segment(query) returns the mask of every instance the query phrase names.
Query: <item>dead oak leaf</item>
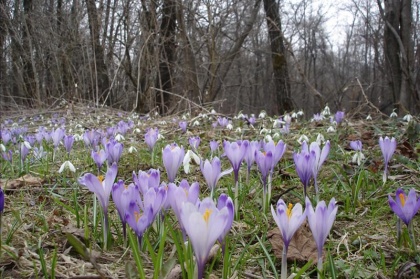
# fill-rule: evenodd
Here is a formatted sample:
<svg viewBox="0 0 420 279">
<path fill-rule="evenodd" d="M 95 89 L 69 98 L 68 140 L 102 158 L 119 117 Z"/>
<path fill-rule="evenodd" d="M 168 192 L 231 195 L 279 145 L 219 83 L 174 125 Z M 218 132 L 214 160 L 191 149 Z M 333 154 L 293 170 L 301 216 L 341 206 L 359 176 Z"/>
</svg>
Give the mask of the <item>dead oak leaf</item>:
<svg viewBox="0 0 420 279">
<path fill-rule="evenodd" d="M 293 237 L 289 245 L 288 250 L 287 257 L 289 261 L 293 261 L 306 262 L 310 260 L 314 263 L 318 262 L 317 261 L 317 247 L 312 235 L 311 231 L 305 222 L 297 231 Z M 283 247 L 283 241 L 282 236 L 279 229 L 276 228 L 270 231 L 269 231 L 267 236 L 272 246 L 275 256 L 280 259 L 282 257 Z M 324 252 L 323 255 L 324 258 Z"/>
</svg>

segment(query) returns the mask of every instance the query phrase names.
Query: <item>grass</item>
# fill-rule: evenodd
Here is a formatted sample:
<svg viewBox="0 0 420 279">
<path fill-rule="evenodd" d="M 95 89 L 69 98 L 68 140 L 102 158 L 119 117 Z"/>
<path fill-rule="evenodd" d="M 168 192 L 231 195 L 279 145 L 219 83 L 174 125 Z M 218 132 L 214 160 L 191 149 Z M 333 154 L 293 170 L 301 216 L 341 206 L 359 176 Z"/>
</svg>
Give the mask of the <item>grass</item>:
<svg viewBox="0 0 420 279">
<path fill-rule="evenodd" d="M 17 144 L 9 143 L 3 146 L 14 151 L 12 165 L 1 158 L 1 186 L 6 194 L 5 210 L 2 219 L 2 248 L 0 258 L 0 278 L 68 278 L 76 276 L 97 276 L 105 278 L 163 278 L 177 272 L 183 278 L 193 278 L 194 265 L 191 261 L 192 247 L 183 243 L 176 217 L 169 210 L 162 224 L 166 229 L 162 235 L 156 223 L 144 234 L 147 239 L 139 250 L 136 237 L 128 226 L 129 245 L 124 245 L 120 221 L 112 200 L 109 209 L 110 226 L 109 249 L 103 252 L 102 211 L 93 209 L 93 195 L 76 180 L 86 172 L 97 173 L 96 165 L 90 157 L 90 152 L 82 141 L 76 141 L 69 157 L 62 144 L 55 152 L 52 143 L 42 142 L 46 156 L 38 161 L 31 152 L 21 167 Z M 304 133 L 313 142 L 319 133 L 331 141 L 331 151 L 319 174 L 320 199 L 328 201 L 334 196 L 339 205 L 338 215 L 326 244 L 323 277 L 328 278 L 412 278 L 420 276 L 420 255 L 411 248 L 407 233 L 404 229 L 401 244 L 396 244 L 396 217 L 389 208 L 387 199 L 398 187 L 419 189 L 420 181 L 419 140 L 410 143 L 406 134 L 407 124 L 393 119 L 367 121 L 347 119 L 337 129 L 337 133 L 327 133 L 328 122 L 317 124 L 302 120 L 292 123 L 290 134 L 275 136 L 277 130 L 272 130 L 270 135 L 287 143 L 287 151 L 273 173 L 271 204 L 275 205 L 280 197 L 290 203 L 304 203 L 303 190 L 294 168 L 292 152 L 301 146 L 296 140 Z M 130 183 L 133 171 L 157 168 L 161 170 L 161 181 L 167 181 L 161 158 L 163 149 L 167 144 L 175 142 L 187 149 L 189 136 L 201 136 L 199 152 L 203 158 L 210 158 L 209 140 L 237 139 L 260 140 L 267 136 L 258 132 L 264 127 L 270 130 L 272 126 L 270 118 L 258 120 L 254 127 L 249 127 L 238 119 L 233 119 L 234 129 L 211 128 L 217 116 L 197 117 L 190 121 L 187 134 L 182 134 L 174 118 L 180 120 L 181 116 L 148 118 L 113 110 L 97 110 L 87 113 L 85 108 L 80 108 L 72 114 L 71 119 L 61 120 L 65 115 L 60 112 L 40 116 L 29 111 L 27 116 L 10 115 L 10 121 L 2 122 L 2 129 L 28 128 L 27 135 L 34 135 L 40 125 L 49 129 L 64 120 L 68 133 L 83 134 L 84 128 L 101 129 L 116 125 L 121 121 L 134 121 L 134 127 L 125 134 L 123 155 L 118 165 L 118 178 Z M 246 166 L 242 166 L 240 173 L 239 219 L 235 221 L 227 238 L 225 254 L 216 249 L 206 267 L 206 278 L 279 278 L 281 259 L 277 258 L 275 248 L 267 236 L 276 226 L 269 209 L 265 215 L 262 209 L 262 187 L 255 163 L 252 168 L 249 183 L 245 182 Z M 382 158 L 377 139 L 382 135 L 395 136 L 399 145 L 390 164 L 390 178 L 386 183 L 382 182 Z M 316 262 L 309 262 L 296 257 L 289 257 L 289 272 L 300 278 L 316 278 Z M 187 179 L 189 183 L 199 180 L 202 198 L 210 195 L 198 166 L 193 164 L 188 175 L 180 169 L 176 180 Z M 156 126 L 165 138 L 158 141 L 154 150 L 154 161 L 144 141 L 145 129 Z M 351 163 L 353 153 L 349 149 L 349 140 L 361 139 L 366 159 L 360 167 Z M 234 173 L 220 178 L 216 194 L 226 193 L 234 197 Z M 70 160 L 76 168 L 76 172 L 65 171 L 59 175 L 58 170 L 65 160 Z M 418 215 L 413 219 L 416 238 L 420 236 Z M 222 158 L 222 171 L 231 166 L 226 158 Z M 32 178 L 18 183 L 16 179 L 29 174 Z M 128 153 L 130 146 L 137 148 L 137 152 Z M 314 187 L 309 187 L 309 194 L 314 197 Z M 191 126 L 195 120 L 201 121 L 199 126 Z M 220 144 L 217 156 L 224 153 Z M 234 130 L 239 126 L 243 127 L 240 132 Z"/>
</svg>

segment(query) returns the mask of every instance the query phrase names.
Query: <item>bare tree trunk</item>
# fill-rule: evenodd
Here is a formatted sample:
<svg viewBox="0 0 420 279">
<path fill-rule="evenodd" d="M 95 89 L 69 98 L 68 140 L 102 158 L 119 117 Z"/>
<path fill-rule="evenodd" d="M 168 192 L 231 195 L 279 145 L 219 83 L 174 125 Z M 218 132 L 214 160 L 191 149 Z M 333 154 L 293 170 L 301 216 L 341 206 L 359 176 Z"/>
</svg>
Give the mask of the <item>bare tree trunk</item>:
<svg viewBox="0 0 420 279">
<path fill-rule="evenodd" d="M 170 105 L 170 95 L 166 92 L 172 92 L 173 88 L 173 80 L 172 76 L 173 72 L 173 67 L 175 60 L 176 38 L 175 39 L 176 23 L 176 1 L 172 0 L 164 0 L 162 10 L 163 15 L 160 30 L 161 50 L 159 67 L 160 79 L 157 87 L 162 89 L 163 91 L 157 92 L 157 102 L 159 106 L 160 113 L 163 114 L 167 112 Z"/>
<path fill-rule="evenodd" d="M 93 69 L 93 79 L 94 83 L 93 87 L 96 94 L 96 105 L 99 105 L 99 101 L 104 102 L 104 100 L 107 105 L 111 105 L 111 101 L 109 97 L 109 93 L 110 83 L 107 70 L 107 67 L 105 63 L 104 50 L 100 41 L 100 25 L 97 8 L 96 7 L 95 0 L 86 0 L 87 12 L 88 12 L 89 26 L 91 38 L 91 42 L 94 56 L 93 58 L 94 62 Z"/>
<path fill-rule="evenodd" d="M 281 22 L 279 12 L 279 8 L 275 0 L 264 0 L 264 10 L 265 10 L 269 36 L 271 43 L 273 76 L 275 87 L 275 94 L 277 102 L 277 113 L 282 114 L 287 111 L 291 111 L 293 108 L 293 103 L 291 98 L 290 85 L 288 73 L 288 66 L 285 47 L 283 39 L 283 34 L 281 28 Z"/>
<path fill-rule="evenodd" d="M 0 107 L 6 103 L 5 100 L 6 93 L 7 89 L 6 84 L 7 72 L 7 68 L 5 55 L 4 48 L 7 32 L 7 28 L 6 21 L 7 20 L 6 13 L 6 0 L 0 0 Z"/>
</svg>

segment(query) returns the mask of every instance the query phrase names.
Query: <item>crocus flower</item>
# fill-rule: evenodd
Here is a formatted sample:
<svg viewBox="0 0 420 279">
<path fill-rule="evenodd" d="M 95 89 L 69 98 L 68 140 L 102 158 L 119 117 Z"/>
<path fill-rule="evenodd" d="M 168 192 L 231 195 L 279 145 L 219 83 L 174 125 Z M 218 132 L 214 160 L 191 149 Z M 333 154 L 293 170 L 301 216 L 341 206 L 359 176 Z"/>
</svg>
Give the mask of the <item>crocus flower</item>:
<svg viewBox="0 0 420 279">
<path fill-rule="evenodd" d="M 391 208 L 398 217 L 408 226 L 413 218 L 420 209 L 420 197 L 418 200 L 415 190 L 413 189 L 410 190 L 408 196 L 406 194 L 403 189 L 399 188 L 396 192 L 396 196 L 395 200 L 388 194 L 388 201 Z"/>
<path fill-rule="evenodd" d="M 114 163 L 114 162 L 118 164 L 118 160 L 119 161 L 122 154 L 123 148 L 123 144 L 118 142 L 114 140 L 110 140 L 106 145 L 107 161 L 109 166 L 110 165 Z"/>
<path fill-rule="evenodd" d="M 312 142 L 309 147 L 309 152 L 314 152 L 315 154 L 315 158 L 313 170 L 313 175 L 316 194 L 318 194 L 318 190 L 317 177 L 319 171 L 322 165 L 326 159 L 329 153 L 330 149 L 330 141 L 327 141 L 323 147 L 322 150 L 317 142 Z M 306 142 L 302 145 L 303 149 L 305 145 L 307 146 Z"/>
<path fill-rule="evenodd" d="M 174 212 L 179 221 L 181 217 L 181 208 L 183 203 L 187 202 L 191 203 L 195 205 L 198 201 L 200 188 L 199 187 L 199 183 L 195 182 L 190 185 L 187 180 L 183 179 L 177 187 L 174 183 L 169 183 L 167 187 L 168 187 L 167 199 L 169 204 Z M 183 234 L 184 240 L 186 239 L 186 233 L 182 223 L 180 223 L 181 230 Z"/>
<path fill-rule="evenodd" d="M 258 150 L 258 151 L 255 152 L 255 160 L 259 170 L 261 174 L 263 186 L 263 207 L 264 213 L 266 210 L 266 202 L 267 196 L 267 178 L 269 174 L 272 167 L 273 156 L 271 151 L 266 152 L 262 152 Z M 271 193 L 268 193 L 269 197 Z"/>
<path fill-rule="evenodd" d="M 72 135 L 65 135 L 63 139 L 63 142 L 66 150 L 69 155 L 70 153 L 70 152 L 73 146 L 74 142 L 74 136 Z"/>
<path fill-rule="evenodd" d="M 100 140 L 100 133 L 95 130 L 87 130 L 83 135 L 83 139 L 86 146 L 86 147 L 90 147 L 91 149 L 95 149 L 98 144 Z"/>
<path fill-rule="evenodd" d="M 318 258 L 318 265 L 317 265 L 319 273 L 322 269 L 322 257 L 323 247 L 326 240 L 328 236 L 336 217 L 338 206 L 336 203 L 334 198 L 332 198 L 327 207 L 325 201 L 319 201 L 314 211 L 310 201 L 308 197 L 306 197 L 306 212 L 308 219 L 309 226 L 313 235 L 315 242 L 317 246 Z M 318 272 L 318 279 L 320 275 Z"/>
<path fill-rule="evenodd" d="M 187 128 L 187 122 L 185 121 L 181 121 L 179 122 L 179 126 L 184 134 L 185 132 L 186 134 Z"/>
<path fill-rule="evenodd" d="M 238 179 L 239 170 L 243 159 L 246 153 L 247 149 L 249 145 L 249 141 L 245 140 L 244 141 L 230 142 L 225 140 L 223 144 L 224 149 L 225 153 L 229 160 L 233 168 L 233 171 L 235 175 L 235 181 L 239 180 Z"/>
<path fill-rule="evenodd" d="M 104 250 L 107 246 L 108 224 L 108 213 L 109 197 L 111 193 L 112 187 L 118 171 L 117 164 L 113 163 L 108 169 L 106 173 L 104 181 L 92 174 L 88 173 L 79 178 L 79 183 L 84 186 L 88 188 L 89 190 L 95 194 L 99 201 L 104 212 Z"/>
<path fill-rule="evenodd" d="M 134 183 L 138 188 L 141 194 L 144 195 L 150 188 L 154 188 L 156 191 L 160 184 L 160 171 L 157 169 L 149 169 L 147 172 L 139 170 L 138 175 L 133 171 L 132 177 Z"/>
<path fill-rule="evenodd" d="M 250 141 L 246 153 L 244 157 L 244 159 L 247 165 L 247 185 L 249 181 L 249 176 L 252 165 L 255 161 L 255 153 L 260 147 L 260 145 L 258 141 Z"/>
<path fill-rule="evenodd" d="M 23 165 L 23 161 L 24 162 L 26 158 L 29 153 L 29 151 L 31 148 L 31 147 L 29 143 L 25 141 L 26 142 L 21 143 L 20 148 L 21 162 Z"/>
<path fill-rule="evenodd" d="M 221 163 L 219 158 L 218 157 L 214 157 L 212 161 L 206 160 L 200 164 L 200 167 L 208 187 L 211 191 L 211 197 L 213 197 L 214 191 L 216 187 L 218 180 L 223 176 L 232 172 L 233 170 L 232 168 L 225 171 L 221 172 Z"/>
<path fill-rule="evenodd" d="M 296 152 L 293 153 L 293 157 L 296 169 L 296 171 L 304 187 L 304 194 L 305 198 L 307 196 L 306 191 L 309 184 L 310 180 L 313 175 L 313 170 L 316 158 L 315 152 L 314 151 L 308 152 L 304 150 L 303 149 L 300 153 L 296 153 Z"/>
<path fill-rule="evenodd" d="M 197 152 L 197 150 L 201 140 L 199 136 L 193 136 L 195 137 L 190 137 L 189 139 L 189 143 L 191 147 L 194 152 Z"/>
<path fill-rule="evenodd" d="M 383 182 L 386 182 L 387 178 L 388 170 L 388 164 L 390 160 L 396 149 L 397 143 L 394 137 L 390 138 L 386 137 L 384 139 L 380 136 L 379 143 L 384 159 L 384 165 Z"/>
<path fill-rule="evenodd" d="M 165 167 L 167 174 L 168 180 L 173 183 L 175 180 L 176 175 L 178 171 L 178 170 L 182 163 L 185 155 L 184 147 L 180 147 L 175 143 L 172 144 L 168 145 L 163 149 L 162 154 L 163 163 Z"/>
<path fill-rule="evenodd" d="M 54 147 L 57 148 L 61 141 L 64 137 L 65 135 L 65 131 L 59 127 L 51 132 L 51 139 L 52 137 Z"/>
<path fill-rule="evenodd" d="M 204 274 L 204 269 L 210 250 L 218 238 L 224 233 L 230 222 L 229 217 L 229 211 L 228 207 L 223 207 L 220 211 L 216 206 L 211 198 L 209 197 L 195 205 L 188 202 L 184 202 L 181 209 L 181 216 L 180 221 L 183 225 L 191 242 L 196 258 L 198 273 L 198 279 L 202 279 Z"/>
<path fill-rule="evenodd" d="M 145 135 L 145 141 L 148 146 L 149 150 L 151 151 L 153 150 L 156 143 L 159 137 L 159 132 L 158 128 L 149 128 Z"/>
<path fill-rule="evenodd" d="M 98 172 L 100 172 L 100 170 L 103 164 L 107 158 L 107 153 L 102 149 L 101 149 L 97 151 L 91 151 L 91 156 L 95 163 L 98 169 Z"/>
<path fill-rule="evenodd" d="M 209 143 L 212 156 L 213 156 L 213 153 L 217 151 L 219 144 L 217 141 L 213 140 L 212 139 Z"/>
<path fill-rule="evenodd" d="M 225 127 L 229 124 L 229 120 L 225 117 L 218 117 L 217 122 L 221 127 Z"/>
<path fill-rule="evenodd" d="M 337 124 L 341 123 L 344 118 L 345 114 L 343 111 L 337 111 L 335 115 L 335 121 Z"/>
<path fill-rule="evenodd" d="M 284 154 L 287 146 L 281 139 L 276 145 L 273 140 L 271 140 L 264 144 L 264 149 L 266 152 L 271 151 L 271 152 L 273 156 L 272 164 L 270 169 L 271 173 L 273 172 L 274 168 L 278 163 Z"/>
<path fill-rule="evenodd" d="M 3 152 L 2 151 L 2 156 L 4 160 L 9 161 L 11 163 L 12 163 L 13 157 L 13 155 L 12 150 L 7 151 Z"/>
<path fill-rule="evenodd" d="M 300 203 L 296 203 L 294 207 L 291 203 L 287 206 L 283 200 L 279 199 L 277 203 L 276 210 L 271 205 L 271 211 L 274 219 L 281 233 L 284 244 L 283 249 L 282 261 L 281 278 L 283 279 L 287 278 L 287 253 L 289 245 L 293 236 L 302 224 L 306 217 L 306 211 L 302 213 L 302 207 Z"/>
<path fill-rule="evenodd" d="M 234 215 L 234 205 L 232 199 L 227 195 L 223 193 L 219 196 L 219 198 L 217 203 L 217 207 L 219 211 L 226 207 L 228 210 L 229 215 L 228 216 L 228 221 L 221 235 L 219 236 L 218 241 L 221 243 L 222 247 L 222 254 L 224 254 L 224 250 L 225 246 L 224 239 L 227 234 L 230 230 L 231 227 L 233 223 Z"/>
<path fill-rule="evenodd" d="M 7 145 L 10 140 L 11 140 L 12 136 L 10 131 L 6 130 L 2 130 L 1 133 L 1 138 L 5 146 L 6 145 Z"/>
</svg>

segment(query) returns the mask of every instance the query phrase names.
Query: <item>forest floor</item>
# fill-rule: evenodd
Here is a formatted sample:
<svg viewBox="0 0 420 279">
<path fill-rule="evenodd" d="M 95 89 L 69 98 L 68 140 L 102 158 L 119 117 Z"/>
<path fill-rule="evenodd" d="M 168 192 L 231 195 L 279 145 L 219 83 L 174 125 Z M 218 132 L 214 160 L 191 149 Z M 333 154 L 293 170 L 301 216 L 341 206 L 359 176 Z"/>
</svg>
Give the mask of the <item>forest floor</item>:
<svg viewBox="0 0 420 279">
<path fill-rule="evenodd" d="M 78 183 L 78 178 L 87 172 L 96 173 L 97 169 L 83 140 L 76 141 L 69 156 L 62 145 L 54 149 L 52 142 L 33 143 L 25 162 L 20 163 L 20 145 L 27 136 L 35 135 L 41 125 L 49 132 L 52 128 L 65 127 L 67 134 L 81 135 L 88 129 L 106 130 L 122 121 L 132 125 L 119 141 L 125 145 L 118 167 L 118 178 L 130 184 L 133 171 L 159 169 L 162 182 L 167 180 L 165 169 L 162 163 L 162 148 L 173 142 L 189 150 L 188 138 L 198 136 L 202 139 L 197 152 L 202 159 L 210 158 L 209 141 L 217 140 L 220 146 L 214 155 L 221 156 L 222 170 L 230 168 L 229 161 L 223 155 L 223 140 L 263 140 L 272 137 L 274 141 L 283 140 L 288 149 L 273 172 L 271 205 L 281 198 L 287 203 L 300 203 L 304 206 L 303 189 L 293 163 L 293 152 L 300 150 L 299 138 L 305 134 L 312 143 L 320 134 L 330 142 L 331 150 L 318 175 L 320 198 L 328 203 L 333 196 L 338 204 L 338 213 L 324 249 L 324 267 L 320 277 L 327 278 L 420 278 L 420 241 L 413 247 L 404 224 L 401 241 L 397 244 L 396 216 L 389 207 L 388 194 L 394 198 L 398 187 L 407 191 L 413 188 L 419 197 L 420 183 L 420 160 L 419 119 L 415 117 L 408 123 L 400 118 L 391 118 L 372 114 L 372 120 L 346 116 L 339 125 L 330 124 L 330 118 L 317 122 L 306 120 L 309 116 L 292 119 L 289 133 L 281 133 L 279 127 L 272 127 L 277 118 L 268 116 L 258 117 L 252 126 L 240 117 L 229 117 L 233 129 L 212 125 L 221 115 L 204 110 L 200 115 L 181 114 L 164 117 L 153 115 L 141 115 L 106 108 L 98 109 L 79 105 L 50 111 L 32 110 L 17 112 L 2 112 L 1 130 L 13 131 L 16 139 L 4 144 L 2 152 L 12 151 L 13 161 L 0 158 L 0 185 L 5 194 L 5 205 L 2 220 L 0 266 L 0 278 L 139 278 L 135 252 L 124 244 L 120 220 L 112 200 L 109 209 L 111 238 L 108 250 L 103 250 L 100 205 L 95 211 L 92 193 Z M 235 219 L 226 241 L 227 252 L 223 255 L 216 245 L 206 266 L 205 278 L 280 278 L 282 241 L 270 210 L 262 210 L 262 189 L 259 171 L 254 163 L 247 182 L 245 163 L 240 171 L 239 217 Z M 145 278 L 193 278 L 179 266 L 180 251 L 175 244 L 175 232 L 179 226 L 174 214 L 169 209 L 162 224 L 167 231 L 166 239 L 162 245 L 156 222 L 149 228 L 144 236 L 148 240 L 140 252 Z M 288 252 L 289 273 L 298 278 L 315 278 L 317 273 L 316 264 L 316 247 L 308 226 L 305 222 L 292 241 Z M 388 181 L 383 182 L 383 158 L 378 142 L 381 136 L 395 137 L 398 144 L 396 151 L 389 163 Z M 198 180 L 200 186 L 200 199 L 210 195 L 199 166 L 192 161 L 188 175 L 181 166 L 176 182 L 186 179 L 191 183 Z M 235 183 L 233 173 L 220 178 L 215 194 L 225 193 L 233 197 Z M 156 143 L 154 155 L 150 153 L 144 139 L 146 129 L 156 126 L 163 137 Z M 349 142 L 361 139 L 365 158 L 360 165 L 352 162 L 355 151 L 350 149 Z M 416 240 L 420 239 L 420 217 L 418 213 L 412 221 Z M 71 161 L 77 170 L 58 172 L 65 160 Z M 187 133 L 183 133 L 177 124 L 183 119 L 188 123 Z M 45 153 L 39 156 L 33 147 L 42 147 Z M 315 191 L 312 185 L 307 191 L 313 198 Z M 156 266 L 156 255 L 161 256 L 160 264 Z"/>
</svg>

